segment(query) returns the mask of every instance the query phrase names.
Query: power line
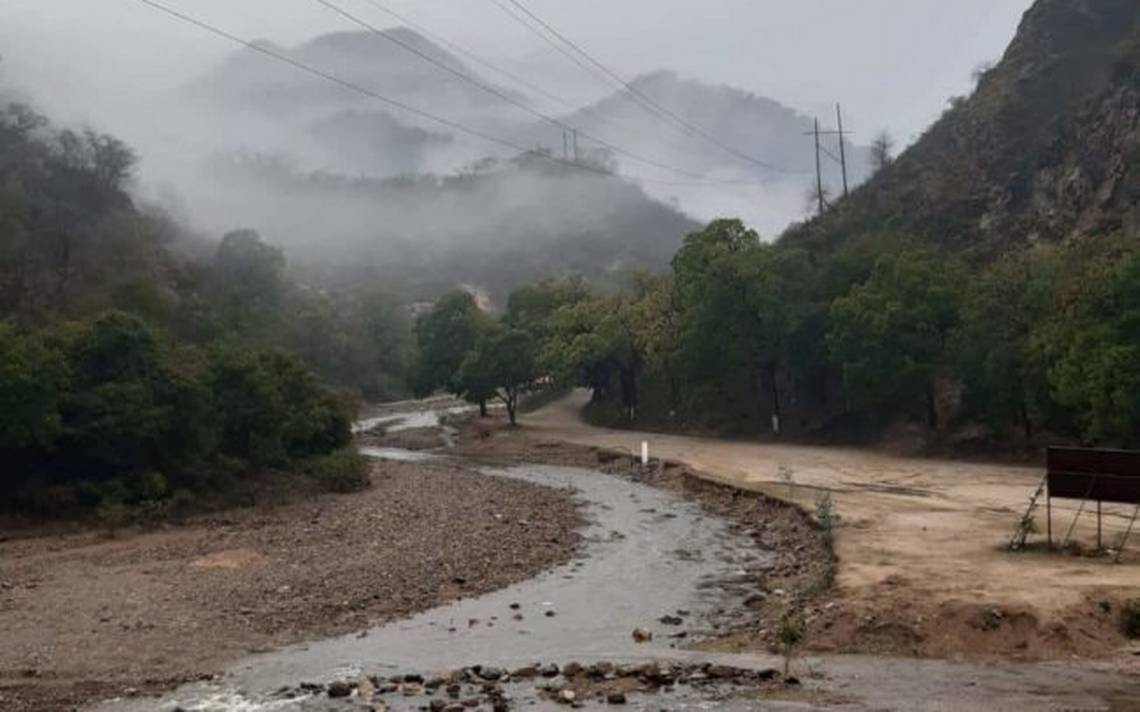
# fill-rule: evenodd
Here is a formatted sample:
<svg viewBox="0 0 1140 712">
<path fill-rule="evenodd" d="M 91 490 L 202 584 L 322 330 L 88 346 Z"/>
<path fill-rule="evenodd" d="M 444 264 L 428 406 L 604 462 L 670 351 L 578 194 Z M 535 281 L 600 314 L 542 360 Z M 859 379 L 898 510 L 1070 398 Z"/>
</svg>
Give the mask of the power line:
<svg viewBox="0 0 1140 712">
<path fill-rule="evenodd" d="M 589 54 L 578 45 L 523 5 L 517 0 L 506 0 L 512 5 L 547 31 L 587 60 L 591 64 L 623 87 L 625 91 L 658 113 L 667 117 L 690 133 L 694 133 L 724 151 L 740 159 L 770 170 L 781 172 L 796 172 L 749 155 L 723 142 L 699 126 L 685 119 L 646 95 L 601 62 Z M 492 0 L 495 4 L 499 5 L 498 0 Z"/>
<path fill-rule="evenodd" d="M 492 143 L 508 148 L 523 154 L 533 155 L 545 160 L 592 173 L 613 177 L 620 177 L 639 182 L 670 185 L 699 187 L 734 184 L 730 181 L 718 182 L 686 183 L 628 176 L 618 174 L 590 164 L 563 160 L 549 154 L 534 151 L 511 141 L 479 130 L 389 97 L 300 61 L 265 46 L 242 38 L 218 27 L 181 12 L 154 0 L 136 0 L 138 2 L 178 20 L 196 27 L 209 33 L 273 59 L 287 64 L 300 71 L 340 86 L 345 89 L 379 101 L 414 115 Z"/>
<path fill-rule="evenodd" d="M 382 4 L 376 0 L 365 0 L 368 4 L 394 18 L 398 21 L 436 42 L 482 66 L 570 110 L 576 110 L 575 106 L 569 102 L 537 85 L 479 56 L 466 48 L 435 33 L 398 12 Z"/>
<path fill-rule="evenodd" d="M 702 175 L 650 158 L 646 157 L 600 138 L 581 131 L 562 120 L 531 107 L 500 90 L 480 80 L 441 61 L 391 33 L 377 27 L 342 8 L 329 0 L 312 0 L 355 24 L 397 45 L 427 62 L 471 85 L 540 119 L 566 130 L 570 130 L 616 153 L 631 159 L 656 168 L 694 179 L 704 179 Z"/>
<path fill-rule="evenodd" d="M 488 0 L 519 24 L 542 39 L 586 72 L 592 75 L 603 83 L 612 86 L 612 80 L 604 74 L 600 74 L 592 67 L 575 54 L 562 45 L 555 42 L 534 27 L 509 7 L 499 0 Z M 616 87 L 621 91 L 622 87 L 619 81 Z"/>
<path fill-rule="evenodd" d="M 604 116 L 589 107 L 580 106 L 480 56 L 474 52 L 410 19 L 406 16 L 382 4 L 377 0 L 364 0 L 371 6 L 458 54 L 462 55 L 471 61 L 541 96 L 571 112 L 578 112 L 601 124 L 630 133 L 643 133 L 643 129 L 623 125 Z"/>
</svg>

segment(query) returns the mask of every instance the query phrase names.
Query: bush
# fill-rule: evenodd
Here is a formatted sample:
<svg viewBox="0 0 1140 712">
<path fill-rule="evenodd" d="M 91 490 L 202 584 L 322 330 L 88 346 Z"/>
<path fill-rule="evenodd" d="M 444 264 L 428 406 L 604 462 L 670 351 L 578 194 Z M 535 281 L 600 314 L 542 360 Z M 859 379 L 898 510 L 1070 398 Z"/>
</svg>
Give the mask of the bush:
<svg viewBox="0 0 1140 712">
<path fill-rule="evenodd" d="M 0 446 L 10 467 L 0 475 L 0 507 L 60 516 L 82 508 L 116 526 L 121 506 L 144 520 L 163 519 L 174 510 L 185 517 L 186 502 L 171 504 L 172 493 L 179 489 L 198 494 L 231 490 L 248 473 L 292 469 L 312 459 L 330 455 L 351 442 L 352 404 L 323 386 L 298 359 L 280 352 L 232 344 L 207 350 L 171 343 L 137 317 L 121 312 L 111 312 L 90 320 L 58 325 L 43 335 L 26 334 L 0 322 L 0 424 Z M 330 490 L 356 490 L 367 483 L 367 467 L 352 453 L 340 453 L 316 466 Z"/>
<path fill-rule="evenodd" d="M 354 492 L 367 488 L 370 484 L 370 460 L 352 448 L 343 448 L 328 455 L 312 459 L 305 465 L 305 471 L 320 483 L 323 489 L 331 492 L 344 493 Z"/>
<path fill-rule="evenodd" d="M 833 502 L 831 498 L 830 492 L 824 492 L 819 498 L 816 503 L 816 518 L 826 540 L 830 543 L 833 537 L 833 532 L 837 517 L 834 511 Z"/>
</svg>

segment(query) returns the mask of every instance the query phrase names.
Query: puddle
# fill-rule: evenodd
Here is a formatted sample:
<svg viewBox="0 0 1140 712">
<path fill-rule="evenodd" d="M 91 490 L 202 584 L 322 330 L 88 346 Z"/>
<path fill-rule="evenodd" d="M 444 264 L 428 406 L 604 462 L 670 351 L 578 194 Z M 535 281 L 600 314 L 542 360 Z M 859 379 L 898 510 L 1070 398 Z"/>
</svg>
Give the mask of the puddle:
<svg viewBox="0 0 1140 712">
<path fill-rule="evenodd" d="M 402 412 L 384 414 L 360 420 L 354 424 L 352 429 L 354 433 L 367 432 L 384 424 L 386 432 L 390 433 L 413 429 L 439 427 L 443 419 L 450 415 L 458 415 L 477 411 L 477 406 L 462 405 L 433 410 L 410 410 Z"/>
<path fill-rule="evenodd" d="M 415 451 L 406 449 L 382 447 L 363 446 L 358 448 L 359 452 L 365 456 L 378 459 L 399 461 L 404 462 L 422 462 L 440 458 L 439 456 L 429 451 Z"/>
</svg>

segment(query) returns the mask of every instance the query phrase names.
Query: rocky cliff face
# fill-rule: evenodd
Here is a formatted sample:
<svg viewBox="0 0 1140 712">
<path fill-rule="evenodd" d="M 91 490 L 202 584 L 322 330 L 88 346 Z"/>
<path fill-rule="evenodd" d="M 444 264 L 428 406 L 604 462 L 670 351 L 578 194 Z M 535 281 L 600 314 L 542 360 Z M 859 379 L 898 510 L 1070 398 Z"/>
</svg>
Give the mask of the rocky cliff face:
<svg viewBox="0 0 1140 712">
<path fill-rule="evenodd" d="M 1132 0 L 1039 0 L 1024 16 L 1017 33 L 999 64 L 979 74 L 978 87 L 970 97 L 952 99 L 950 108 L 911 148 L 828 214 L 789 231 L 784 238 L 823 248 L 833 247 L 861 233 L 886 229 L 910 232 L 950 248 L 984 257 L 1036 240 L 1055 240 L 1122 229 L 1136 231 L 1140 180 L 1136 174 L 1140 149 L 1140 4 Z"/>
</svg>

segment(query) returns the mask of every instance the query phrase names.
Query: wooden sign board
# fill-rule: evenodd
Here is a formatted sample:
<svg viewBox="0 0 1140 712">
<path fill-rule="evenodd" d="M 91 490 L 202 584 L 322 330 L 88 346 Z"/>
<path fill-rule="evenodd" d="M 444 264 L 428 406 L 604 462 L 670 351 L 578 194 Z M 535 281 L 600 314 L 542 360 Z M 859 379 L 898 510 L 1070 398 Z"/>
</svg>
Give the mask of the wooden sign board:
<svg viewBox="0 0 1140 712">
<path fill-rule="evenodd" d="M 1049 447 L 1047 451 L 1047 483 L 1049 496 L 1102 502 L 1113 502 L 1140 505 L 1140 451 L 1076 448 Z"/>
</svg>

